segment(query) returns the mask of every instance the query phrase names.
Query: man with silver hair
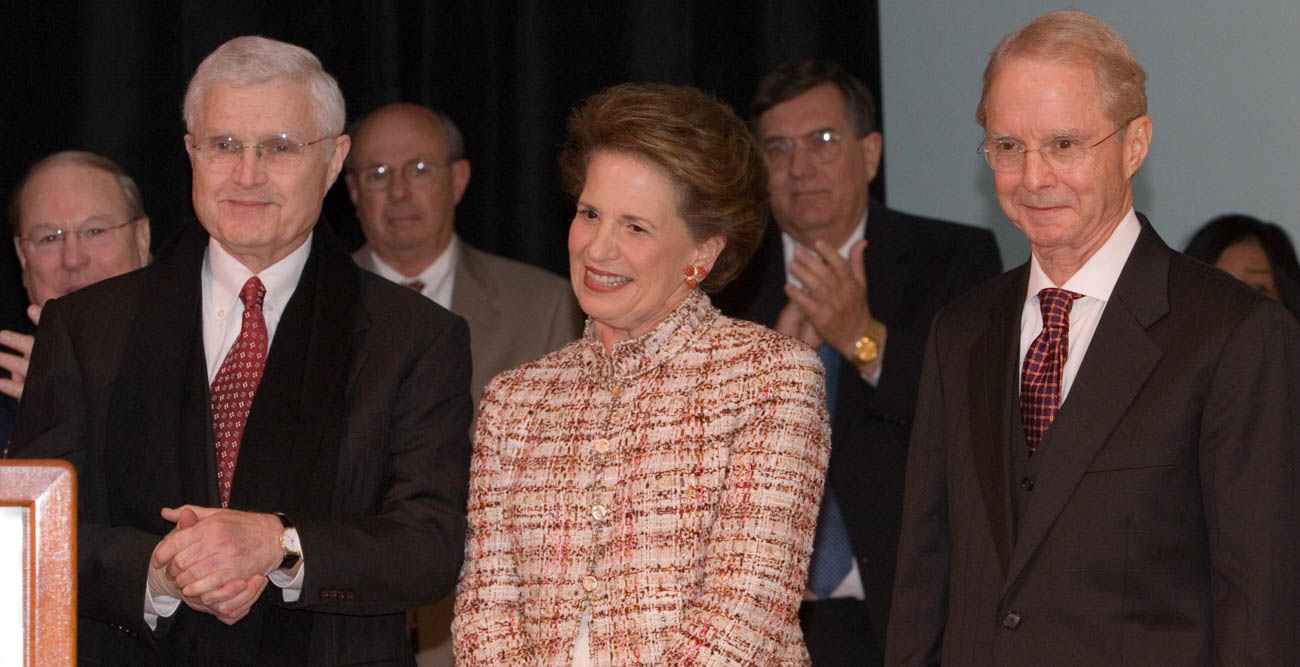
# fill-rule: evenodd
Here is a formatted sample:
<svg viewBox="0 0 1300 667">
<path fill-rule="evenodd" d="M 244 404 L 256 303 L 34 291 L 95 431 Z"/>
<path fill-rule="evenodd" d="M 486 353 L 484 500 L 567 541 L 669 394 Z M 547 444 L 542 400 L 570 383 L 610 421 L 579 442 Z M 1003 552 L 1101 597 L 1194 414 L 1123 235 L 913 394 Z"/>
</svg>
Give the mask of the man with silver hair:
<svg viewBox="0 0 1300 667">
<path fill-rule="evenodd" d="M 1300 415 L 1293 392 L 1300 373 L 1300 325 L 1278 302 L 1164 245 L 1151 221 L 1134 210 L 1132 180 L 1150 150 L 1153 124 L 1147 113 L 1144 70 L 1115 30 L 1084 11 L 1067 10 L 1043 15 L 1004 39 L 990 57 L 976 118 L 987 136 L 982 148 L 1003 213 L 1027 236 L 1032 254 L 1026 264 L 974 289 L 939 313 L 929 337 L 907 467 L 902 531 L 886 650 L 887 665 L 1300 665 L 1300 579 L 1295 560 L 1300 551 Z"/>
<path fill-rule="evenodd" d="M 11 451 L 19 457 L 63 457 L 77 466 L 79 485 L 79 642 L 81 659 L 129 664 L 356 664 L 412 662 L 402 611 L 439 598 L 452 588 L 462 559 L 470 415 L 468 334 L 463 320 L 410 291 L 357 268 L 320 217 L 323 196 L 339 174 L 349 147 L 341 91 L 310 51 L 261 37 L 240 37 L 223 44 L 200 64 L 186 94 L 184 109 L 197 224 L 185 227 L 162 248 L 149 269 L 52 301 L 43 315 L 31 361 L 32 373 Z"/>
</svg>

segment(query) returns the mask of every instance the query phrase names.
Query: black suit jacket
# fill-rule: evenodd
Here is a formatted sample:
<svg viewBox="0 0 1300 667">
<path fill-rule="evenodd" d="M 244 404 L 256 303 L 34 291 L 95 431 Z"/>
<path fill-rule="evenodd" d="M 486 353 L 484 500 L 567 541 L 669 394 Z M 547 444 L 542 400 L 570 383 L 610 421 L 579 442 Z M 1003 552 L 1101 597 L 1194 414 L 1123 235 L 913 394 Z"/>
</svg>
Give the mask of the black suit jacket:
<svg viewBox="0 0 1300 667">
<path fill-rule="evenodd" d="M 201 325 L 200 267 L 209 236 L 196 223 L 182 230 L 145 269 L 97 284 L 47 304 L 38 332 L 12 453 L 17 456 L 66 458 L 77 467 L 79 486 L 79 641 L 82 660 L 127 664 L 341 664 L 413 661 L 401 611 L 435 599 L 452 589 L 462 559 L 470 413 L 468 336 L 464 321 L 411 291 L 356 268 L 325 225 L 317 225 L 309 259 L 279 324 L 245 429 L 230 504 L 232 509 L 286 513 L 298 525 L 306 567 L 301 599 L 289 604 L 272 584 L 247 617 L 230 628 L 183 605 L 152 634 L 143 621 L 142 609 L 149 553 L 171 526 L 159 517 L 159 508 L 187 503 L 218 506 Z"/>
<path fill-rule="evenodd" d="M 987 230 L 909 215 L 874 205 L 869 210 L 866 232 L 868 244 L 865 257 L 869 304 L 873 315 L 889 328 L 881 378 L 874 388 L 849 367 L 840 376 L 827 482 L 833 488 L 845 518 L 862 576 L 872 627 L 881 643 L 887 623 L 901 510 L 905 459 L 926 336 L 931 322 L 940 307 L 975 284 L 1001 272 L 996 242 Z M 786 280 L 781 236 L 777 226 L 770 224 L 763 242 L 747 269 L 714 299 L 725 314 L 772 326 L 787 302 L 783 289 Z"/>
<path fill-rule="evenodd" d="M 886 665 L 1123 665 L 1298 664 L 1300 578 L 1297 500 L 1300 411 L 1295 392 L 1300 370 L 1300 327 L 1283 307 L 1212 268 L 1170 251 L 1143 218 L 1142 230 L 1113 291 L 1068 396 L 1034 457 L 1038 470 L 1013 527 L 1009 475 L 1011 446 L 1024 446 L 1018 411 L 1019 334 L 1028 276 L 1028 264 L 978 288 L 940 313 L 930 339 L 908 465 L 904 519 Z"/>
</svg>

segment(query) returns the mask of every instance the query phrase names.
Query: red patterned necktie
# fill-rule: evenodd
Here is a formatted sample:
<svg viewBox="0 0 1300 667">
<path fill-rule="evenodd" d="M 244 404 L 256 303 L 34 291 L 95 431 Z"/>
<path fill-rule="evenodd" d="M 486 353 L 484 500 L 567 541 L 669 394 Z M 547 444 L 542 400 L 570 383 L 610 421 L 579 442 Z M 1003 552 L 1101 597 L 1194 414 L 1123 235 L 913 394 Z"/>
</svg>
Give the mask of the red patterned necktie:
<svg viewBox="0 0 1300 667">
<path fill-rule="evenodd" d="M 407 287 L 417 292 L 422 292 L 426 285 L 419 279 L 414 279 L 404 283 L 403 284 Z"/>
<path fill-rule="evenodd" d="M 222 507 L 228 506 L 240 443 L 251 404 L 262 375 L 267 350 L 268 338 L 262 308 L 266 291 L 260 280 L 255 276 L 248 279 L 239 294 L 244 306 L 240 333 L 227 355 L 211 386 L 211 412 L 216 445 L 219 493 Z"/>
<path fill-rule="evenodd" d="M 1058 411 L 1061 400 L 1062 372 L 1068 353 L 1069 317 L 1073 301 L 1084 295 L 1049 286 L 1038 293 L 1044 328 L 1029 347 L 1022 366 L 1020 404 L 1022 421 L 1030 455 L 1034 453 Z"/>
</svg>

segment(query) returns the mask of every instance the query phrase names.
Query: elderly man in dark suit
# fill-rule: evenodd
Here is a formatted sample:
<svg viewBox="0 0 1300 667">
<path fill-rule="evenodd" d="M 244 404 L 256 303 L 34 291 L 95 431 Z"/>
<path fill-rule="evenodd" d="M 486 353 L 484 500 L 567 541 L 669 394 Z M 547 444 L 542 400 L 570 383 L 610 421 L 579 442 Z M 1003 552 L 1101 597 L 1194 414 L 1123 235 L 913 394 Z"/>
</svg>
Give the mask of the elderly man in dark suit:
<svg viewBox="0 0 1300 667">
<path fill-rule="evenodd" d="M 186 94 L 184 113 L 198 222 L 177 232 L 147 268 L 50 301 L 42 316 L 12 451 L 21 457 L 66 457 L 79 475 L 79 642 L 81 659 L 126 664 L 369 664 L 413 661 L 401 612 L 450 591 L 462 557 L 470 411 L 468 338 L 464 321 L 411 292 L 357 268 L 319 217 L 324 193 L 335 180 L 349 147 L 341 91 L 314 56 L 298 46 L 243 36 L 226 43 L 201 62 Z"/>
<path fill-rule="evenodd" d="M 1003 40 L 989 59 L 977 119 L 987 133 L 984 148 L 1002 210 L 1031 242 L 1030 262 L 976 289 L 941 312 L 930 336 L 909 457 L 897 580 L 886 649 L 888 665 L 1298 665 L 1299 535 L 1300 417 L 1294 393 L 1300 372 L 1300 327 L 1282 306 L 1216 270 L 1170 250 L 1133 206 L 1132 179 L 1148 154 L 1152 135 L 1143 70 L 1116 31 L 1089 14 L 1068 9 L 1039 17 Z"/>
<path fill-rule="evenodd" d="M 865 86 L 832 61 L 807 61 L 783 65 L 762 78 L 751 107 L 753 129 L 766 154 L 774 220 L 749 268 L 716 299 L 723 312 L 777 328 L 818 348 L 826 369 L 832 432 L 832 450 L 801 622 L 813 665 L 879 665 L 893 578 L 906 451 L 924 342 L 931 319 L 941 306 L 972 285 L 999 273 L 1000 263 L 992 235 L 985 230 L 905 214 L 869 202 L 868 187 L 877 174 L 883 137 L 876 131 L 874 102 Z"/>
</svg>

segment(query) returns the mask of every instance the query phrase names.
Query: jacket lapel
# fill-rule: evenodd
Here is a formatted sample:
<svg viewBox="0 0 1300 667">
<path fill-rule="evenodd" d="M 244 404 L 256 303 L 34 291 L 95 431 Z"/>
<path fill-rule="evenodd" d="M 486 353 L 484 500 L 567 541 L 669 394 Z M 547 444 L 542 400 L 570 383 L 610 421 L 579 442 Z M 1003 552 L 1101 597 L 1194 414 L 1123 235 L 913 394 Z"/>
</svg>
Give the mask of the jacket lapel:
<svg viewBox="0 0 1300 667">
<path fill-rule="evenodd" d="M 493 282 L 490 276 L 484 275 L 488 270 L 479 260 L 479 251 L 462 242 L 458 246 L 458 255 L 456 259 L 454 283 L 450 309 L 465 319 L 469 326 L 473 343 L 473 332 L 490 331 L 491 323 L 500 322 L 502 317 L 495 305 L 500 301 L 495 293 L 486 288 Z M 481 355 L 473 355 L 476 359 Z"/>
<path fill-rule="evenodd" d="M 1068 396 L 1040 446 L 1046 453 L 1032 500 L 1025 509 L 1003 591 L 1004 595 L 1026 566 L 1069 499 L 1091 463 L 1129 407 L 1162 356 L 1162 349 L 1147 335 L 1147 329 L 1168 312 L 1167 288 L 1170 252 L 1145 220 L 1141 218 L 1143 229 L 1118 280 Z"/>
<path fill-rule="evenodd" d="M 154 262 L 148 268 L 134 312 L 122 314 L 130 319 L 129 331 L 109 403 L 105 432 L 114 434 L 115 441 L 105 443 L 105 467 L 111 495 L 132 500 L 110 503 L 113 511 L 127 514 L 113 517 L 113 521 L 153 527 L 163 534 L 172 527 L 158 516 L 158 507 L 190 503 L 210 506 L 216 504 L 215 463 L 211 445 L 206 374 L 201 331 L 201 267 L 208 236 L 196 222 L 179 230 L 158 252 Z"/>
<path fill-rule="evenodd" d="M 910 253 L 911 238 L 905 225 L 899 224 L 887 209 L 873 204 L 869 209 L 865 235 L 868 243 L 865 253 L 865 258 L 869 305 L 874 318 L 881 321 L 894 321 L 908 281 L 909 269 L 907 258 Z"/>
<path fill-rule="evenodd" d="M 988 521 L 999 560 L 1005 574 L 1009 563 L 1011 551 L 1011 527 L 1008 447 L 1013 425 L 1007 405 L 1018 400 L 1018 390 L 1016 386 L 1020 316 L 1028 278 L 1028 264 L 1021 266 L 1009 280 L 1009 287 L 989 314 L 989 327 L 975 340 L 970 352 L 970 367 L 968 372 L 971 440 L 975 465 Z"/>
</svg>

